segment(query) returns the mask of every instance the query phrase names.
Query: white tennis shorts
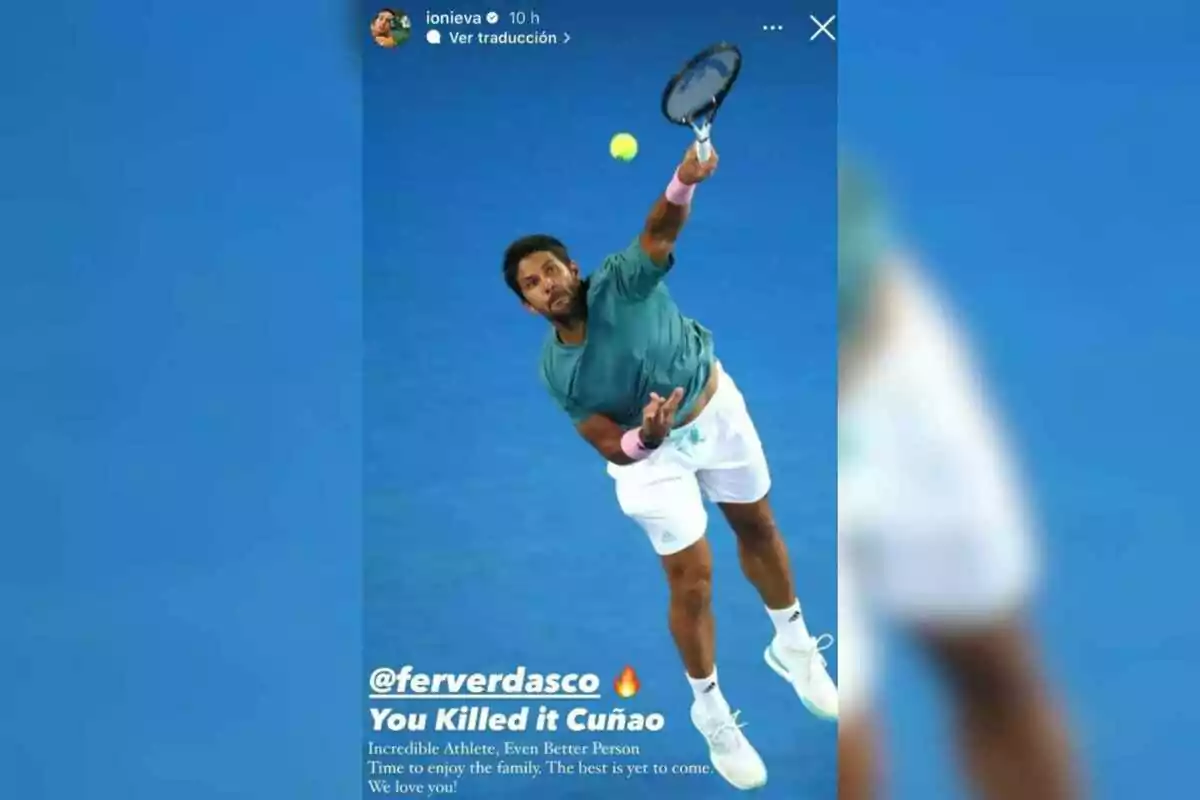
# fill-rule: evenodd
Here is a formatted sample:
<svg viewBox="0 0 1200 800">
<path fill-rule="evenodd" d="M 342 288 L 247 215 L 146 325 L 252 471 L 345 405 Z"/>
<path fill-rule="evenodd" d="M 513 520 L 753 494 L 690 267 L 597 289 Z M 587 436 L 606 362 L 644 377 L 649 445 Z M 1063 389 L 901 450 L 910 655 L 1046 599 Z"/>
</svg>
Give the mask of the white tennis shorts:
<svg viewBox="0 0 1200 800">
<path fill-rule="evenodd" d="M 770 475 L 761 442 L 742 395 L 733 380 L 718 364 L 718 385 L 707 406 L 692 423 L 675 430 L 664 444 L 647 459 L 630 465 L 609 464 L 608 471 L 615 481 L 617 498 L 623 512 L 639 524 L 649 537 L 656 552 L 664 556 L 680 552 L 701 539 L 706 533 L 707 517 L 704 498 L 715 503 L 752 503 L 765 497 L 770 487 Z"/>
<path fill-rule="evenodd" d="M 1012 611 L 1027 598 L 1036 570 L 1033 533 L 1022 492 L 999 426 L 959 330 L 933 291 L 911 268 L 896 265 L 898 323 L 850 396 L 839 400 L 838 526 L 839 530 L 839 697 L 844 709 L 865 703 L 870 692 L 878 649 L 874 626 L 884 615 L 897 621 L 945 627 L 983 625 Z"/>
</svg>

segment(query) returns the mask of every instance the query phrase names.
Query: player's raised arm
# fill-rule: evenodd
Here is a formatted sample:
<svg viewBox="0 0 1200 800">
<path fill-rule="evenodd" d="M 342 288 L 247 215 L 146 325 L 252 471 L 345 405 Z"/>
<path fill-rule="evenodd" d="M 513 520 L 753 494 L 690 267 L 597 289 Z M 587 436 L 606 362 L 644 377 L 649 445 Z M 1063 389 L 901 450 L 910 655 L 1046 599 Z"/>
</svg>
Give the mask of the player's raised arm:
<svg viewBox="0 0 1200 800">
<path fill-rule="evenodd" d="M 694 144 L 688 148 L 684 158 L 663 195 L 658 199 L 648 215 L 640 240 L 643 248 L 653 261 L 660 266 L 667 266 L 676 241 L 688 215 L 695 186 L 709 177 L 716 169 L 719 157 L 714 149 L 707 161 L 699 162 Z"/>
</svg>

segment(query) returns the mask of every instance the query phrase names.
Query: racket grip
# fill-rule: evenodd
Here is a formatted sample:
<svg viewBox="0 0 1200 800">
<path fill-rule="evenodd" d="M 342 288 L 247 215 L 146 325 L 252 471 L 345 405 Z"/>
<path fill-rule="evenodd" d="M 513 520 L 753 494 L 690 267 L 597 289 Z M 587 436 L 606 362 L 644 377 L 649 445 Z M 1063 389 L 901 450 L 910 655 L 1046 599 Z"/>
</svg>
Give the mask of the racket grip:
<svg viewBox="0 0 1200 800">
<path fill-rule="evenodd" d="M 712 154 L 712 147 L 710 139 L 707 138 L 697 141 L 696 150 L 698 160 L 702 162 L 708 161 Z"/>
</svg>

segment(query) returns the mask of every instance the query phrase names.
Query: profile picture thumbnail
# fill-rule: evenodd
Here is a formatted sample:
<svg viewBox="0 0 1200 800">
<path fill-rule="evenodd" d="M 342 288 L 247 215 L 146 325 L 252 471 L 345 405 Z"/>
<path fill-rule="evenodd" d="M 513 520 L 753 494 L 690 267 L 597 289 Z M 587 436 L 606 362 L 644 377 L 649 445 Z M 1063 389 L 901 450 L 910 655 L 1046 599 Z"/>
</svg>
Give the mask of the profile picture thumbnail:
<svg viewBox="0 0 1200 800">
<path fill-rule="evenodd" d="M 406 13 L 388 8 L 384 8 L 379 11 L 372 20 L 370 28 L 372 37 L 379 46 L 391 48 L 402 44 L 410 38 L 412 28 L 411 21 Z"/>
</svg>

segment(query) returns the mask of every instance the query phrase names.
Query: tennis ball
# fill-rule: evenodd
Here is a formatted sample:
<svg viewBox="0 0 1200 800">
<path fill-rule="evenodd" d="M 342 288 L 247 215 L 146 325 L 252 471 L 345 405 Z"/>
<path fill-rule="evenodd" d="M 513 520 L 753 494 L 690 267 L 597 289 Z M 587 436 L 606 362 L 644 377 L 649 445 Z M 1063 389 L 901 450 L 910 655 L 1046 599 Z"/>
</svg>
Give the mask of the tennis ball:
<svg viewBox="0 0 1200 800">
<path fill-rule="evenodd" d="M 636 157 L 638 150 L 638 144 L 636 139 L 629 133 L 618 133 L 610 140 L 610 152 L 613 158 L 624 162 L 632 161 Z"/>
</svg>

